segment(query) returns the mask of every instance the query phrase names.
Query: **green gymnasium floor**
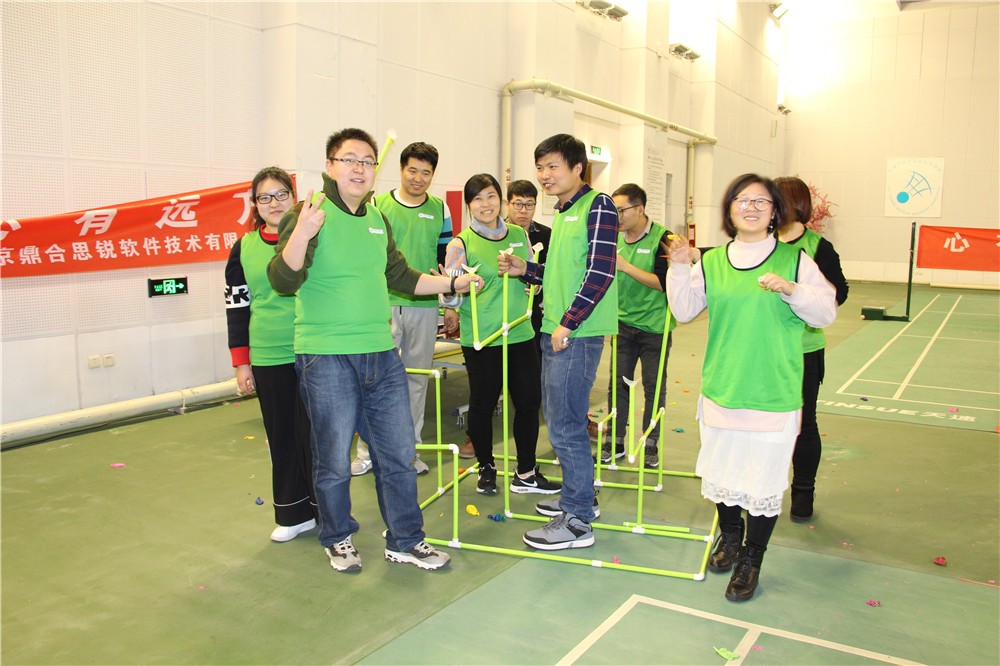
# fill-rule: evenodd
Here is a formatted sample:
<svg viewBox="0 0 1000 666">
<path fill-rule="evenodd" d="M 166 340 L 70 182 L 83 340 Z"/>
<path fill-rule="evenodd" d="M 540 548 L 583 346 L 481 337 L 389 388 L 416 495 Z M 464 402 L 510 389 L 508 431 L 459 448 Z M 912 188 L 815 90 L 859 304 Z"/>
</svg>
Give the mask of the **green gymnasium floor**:
<svg viewBox="0 0 1000 666">
<path fill-rule="evenodd" d="M 311 532 L 287 544 L 271 543 L 269 466 L 257 404 L 249 399 L 60 438 L 2 452 L 2 663 L 10 664 L 254 663 L 481 664 L 723 664 L 718 647 L 738 654 L 731 664 L 883 663 L 1000 664 L 1000 456 L 997 444 L 997 293 L 916 288 L 913 314 L 927 311 L 882 351 L 907 323 L 861 321 L 861 305 L 882 305 L 901 313 L 905 290 L 898 285 L 855 283 L 838 321 L 829 331 L 828 376 L 821 399 L 857 407 L 825 406 L 819 420 L 825 448 L 817 491 L 817 511 L 811 525 L 779 520 L 754 601 L 739 606 L 723 599 L 726 577 L 709 574 L 701 582 L 454 549 L 452 567 L 435 573 L 384 562 L 372 475 L 354 480 L 354 512 L 363 526 L 355 540 L 365 564 L 360 574 L 336 574 Z M 702 318 L 677 330 L 670 359 L 668 409 L 671 430 L 666 438 L 666 467 L 691 471 L 698 447 L 694 410 L 707 321 Z M 596 546 L 571 555 L 682 570 L 696 568 L 704 547 L 697 542 L 601 531 Z M 667 477 L 662 493 L 645 493 L 645 522 L 683 525 L 700 535 L 711 528 L 712 507 L 699 498 L 697 479 Z M 519 535 L 535 524 L 513 519 L 497 523 L 485 517 L 503 509 L 503 499 L 476 496 L 471 478 L 461 484 L 460 505 L 475 504 L 481 516 L 460 513 L 461 541 L 524 550 Z M 465 400 L 465 373 L 453 371 L 442 384 L 446 441 L 462 440 L 450 411 Z M 635 515 L 635 491 L 603 488 L 601 522 L 620 523 Z M 447 495 L 424 510 L 428 535 L 448 539 L 452 508 Z M 934 402 L 909 411 L 976 416 L 977 428 L 947 417 L 899 418 L 903 400 Z M 977 340 L 971 363 L 953 363 L 946 338 Z M 433 472 L 419 481 L 423 497 L 432 497 L 438 484 Z M 534 497 L 512 497 L 511 510 L 529 514 Z M 603 404 L 606 372 L 592 393 L 595 409 Z M 605 479 L 632 481 L 635 475 L 605 472 Z M 539 453 L 548 455 L 543 428 Z M 855 387 L 837 393 L 854 376 Z"/>
</svg>

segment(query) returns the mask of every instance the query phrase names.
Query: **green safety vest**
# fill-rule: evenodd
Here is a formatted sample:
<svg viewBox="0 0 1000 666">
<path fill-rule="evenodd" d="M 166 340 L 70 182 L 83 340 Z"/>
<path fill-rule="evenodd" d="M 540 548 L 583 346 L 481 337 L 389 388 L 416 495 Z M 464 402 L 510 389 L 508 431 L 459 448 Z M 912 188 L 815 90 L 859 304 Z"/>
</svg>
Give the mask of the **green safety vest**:
<svg viewBox="0 0 1000 666">
<path fill-rule="evenodd" d="M 386 215 L 392 227 L 393 235 L 397 248 L 403 253 L 409 266 L 422 273 L 427 274 L 432 269 L 438 270 L 438 245 L 443 226 L 444 208 L 442 200 L 428 194 L 426 199 L 420 206 L 412 207 L 400 203 L 390 191 L 377 196 L 375 200 L 376 207 Z M 424 295 L 418 296 L 390 290 L 389 302 L 391 306 L 439 307 L 437 295 Z"/>
<path fill-rule="evenodd" d="M 364 204 L 366 214 L 362 217 L 349 215 L 324 198 L 321 207 L 326 213 L 325 222 L 319 232 L 312 265 L 308 268 L 308 277 L 297 292 L 294 345 L 296 354 L 358 354 L 386 351 L 394 348 L 389 322 L 390 310 L 385 272 L 387 264 L 388 230 L 381 213 L 371 204 Z"/>
<path fill-rule="evenodd" d="M 758 266 L 747 269 L 734 269 L 728 258 L 728 245 L 707 251 L 702 259 L 709 318 L 708 338 L 703 368 L 702 393 L 721 406 L 732 409 L 750 409 L 773 412 L 786 412 L 801 409 L 803 370 L 802 335 L 804 323 L 777 294 L 759 287 L 758 277 L 772 272 L 791 282 L 796 278 L 800 251 L 779 241 L 769 256 Z"/>
<path fill-rule="evenodd" d="M 649 333 L 663 334 L 665 321 L 669 316 L 668 333 L 676 328 L 677 323 L 668 306 L 665 293 L 649 288 L 626 274 L 619 272 L 616 278 L 618 285 L 618 316 L 619 322 Z M 624 233 L 619 233 L 617 242 L 618 254 L 641 270 L 652 273 L 657 254 L 660 250 L 659 242 L 667 229 L 653 222 L 647 234 L 634 243 L 627 243 Z"/>
<path fill-rule="evenodd" d="M 568 210 L 555 214 L 543 278 L 545 305 L 541 331 L 552 334 L 559 325 L 564 314 L 570 307 L 577 292 L 583 284 L 589 246 L 587 234 L 588 216 L 593 202 L 599 194 L 595 189 L 581 196 Z M 617 310 L 618 304 L 617 280 L 613 280 L 603 298 L 599 301 L 585 321 L 575 330 L 570 333 L 572 338 L 618 334 Z"/>
<path fill-rule="evenodd" d="M 467 257 L 466 265 L 479 267 L 476 274 L 481 276 L 485 283 L 483 289 L 477 292 L 477 317 L 480 339 L 486 338 L 501 327 L 503 320 L 503 306 L 502 301 L 503 277 L 498 274 L 498 256 L 501 250 L 513 249 L 513 254 L 527 261 L 530 257 L 528 236 L 525 231 L 516 225 L 508 224 L 505 238 L 494 240 L 486 239 L 468 228 L 459 233 L 458 237 L 463 241 Z M 508 323 L 527 313 L 528 296 L 525 292 L 524 283 L 517 279 L 508 280 Z M 461 319 L 460 340 L 463 346 L 470 347 L 474 346 L 473 333 L 471 296 L 466 296 L 459 310 Z M 508 344 L 529 341 L 535 336 L 529 320 L 510 330 L 508 334 Z M 503 343 L 500 337 L 487 346 L 498 346 Z"/>
<path fill-rule="evenodd" d="M 806 324 L 803 336 L 803 348 L 804 354 L 825 348 L 826 344 L 825 334 L 822 329 L 815 328 Z M 810 258 L 814 258 L 822 236 L 812 230 L 807 228 L 804 234 L 794 241 L 788 244 L 794 247 L 800 248 L 808 254 Z"/>
<path fill-rule="evenodd" d="M 251 364 L 257 366 L 270 366 L 294 363 L 293 334 L 294 330 L 295 296 L 278 294 L 271 286 L 267 276 L 267 266 L 275 253 L 275 246 L 264 241 L 258 229 L 243 236 L 240 242 L 240 261 L 251 296 L 249 330 Z"/>
</svg>

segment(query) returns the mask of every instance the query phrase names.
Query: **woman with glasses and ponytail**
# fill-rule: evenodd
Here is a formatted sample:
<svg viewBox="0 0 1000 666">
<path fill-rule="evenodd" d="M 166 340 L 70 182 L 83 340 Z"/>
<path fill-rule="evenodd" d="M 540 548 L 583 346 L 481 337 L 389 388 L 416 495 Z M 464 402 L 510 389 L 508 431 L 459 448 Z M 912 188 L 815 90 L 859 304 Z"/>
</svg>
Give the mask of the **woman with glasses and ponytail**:
<svg viewBox="0 0 1000 666">
<path fill-rule="evenodd" d="M 273 502 L 276 526 L 271 535 L 272 541 L 285 542 L 316 526 L 316 507 L 312 488 L 309 422 L 299 395 L 293 347 L 294 296 L 280 296 L 270 285 L 266 271 L 278 240 L 278 224 L 282 217 L 296 202 L 294 182 L 287 172 L 277 167 L 267 167 L 258 172 L 251 185 L 253 212 L 252 229 L 233 245 L 225 271 L 228 341 L 239 390 L 245 394 L 257 393 L 271 458 Z"/>
<path fill-rule="evenodd" d="M 810 257 L 799 249 L 777 241 L 777 229 L 786 217 L 786 204 L 771 179 L 752 174 L 743 174 L 730 184 L 722 200 L 723 228 L 732 239 L 728 244 L 706 251 L 698 264 L 692 264 L 688 241 L 676 238 L 671 241 L 667 286 L 668 300 L 678 321 L 688 322 L 706 308 L 709 313 L 709 327 L 698 408 L 701 444 L 695 472 L 702 478 L 702 495 L 717 505 L 720 532 L 707 566 L 712 572 L 733 572 L 725 594 L 731 602 L 751 600 L 757 588 L 763 557 L 781 509 L 782 497 L 788 486 L 788 472 L 801 421 L 803 368 L 802 336 L 806 324 L 820 329 L 835 321 L 836 311 L 835 291 Z"/>
</svg>

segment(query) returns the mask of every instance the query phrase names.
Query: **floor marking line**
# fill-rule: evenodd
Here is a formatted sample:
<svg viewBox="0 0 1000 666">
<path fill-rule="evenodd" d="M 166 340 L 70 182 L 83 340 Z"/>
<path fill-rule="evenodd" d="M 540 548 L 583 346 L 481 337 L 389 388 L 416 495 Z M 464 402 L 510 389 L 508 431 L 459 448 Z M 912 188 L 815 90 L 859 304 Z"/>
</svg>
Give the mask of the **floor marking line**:
<svg viewBox="0 0 1000 666">
<path fill-rule="evenodd" d="M 633 595 L 637 602 L 670 610 L 681 613 L 743 628 L 749 630 L 756 630 L 761 634 L 767 634 L 830 649 L 887 663 L 909 666 L 921 666 L 920 662 L 916 662 L 843 644 L 816 638 L 810 636 L 735 619 L 663 601 L 640 595 Z"/>
<path fill-rule="evenodd" d="M 899 338 L 903 335 L 905 331 L 917 321 L 931 306 L 941 295 L 935 295 L 931 302 L 903 327 L 899 332 L 883 345 L 883 347 L 871 358 L 850 378 L 835 393 L 843 393 L 850 384 L 855 380 L 869 367 Z"/>
<path fill-rule="evenodd" d="M 910 381 L 915 374 L 935 343 L 938 337 L 950 319 L 952 314 L 962 300 L 962 296 L 959 296 L 948 313 L 943 320 L 926 346 L 893 396 L 893 399 L 898 399 L 905 390 Z"/>
<path fill-rule="evenodd" d="M 950 408 L 953 407 L 957 408 L 993 412 L 1000 412 L 1000 409 L 996 408 L 949 403 L 945 403 L 898 398 L 894 401 L 913 404 L 937 406 Z M 850 393 L 844 393 L 840 395 L 859 397 L 869 397 L 862 394 Z M 860 410 L 866 413 L 880 413 L 876 410 Z M 836 407 L 836 405 L 824 405 L 824 407 Z M 888 400 L 891 398 L 878 398 Z"/>
<path fill-rule="evenodd" d="M 740 656 L 736 659 L 728 661 L 726 665 L 738 666 L 742 666 L 744 660 L 762 633 L 758 630 L 749 630 L 733 651 Z"/>
<path fill-rule="evenodd" d="M 615 611 L 586 637 L 557 662 L 557 666 L 568 666 L 575 663 L 581 657 L 636 606 L 640 600 L 637 595 L 632 595 Z"/>
<path fill-rule="evenodd" d="M 949 391 L 964 392 L 995 396 L 1000 396 L 1000 392 L 992 391 L 983 391 L 945 386 L 938 386 L 914 384 L 910 384 L 910 388 L 923 388 L 938 391 Z M 899 382 L 891 381 L 865 379 L 857 380 L 858 383 L 889 384 L 888 385 L 898 386 Z M 841 395 L 863 395 L 865 394 L 844 393 Z"/>
<path fill-rule="evenodd" d="M 975 343 L 1000 344 L 1000 342 L 996 339 L 973 339 L 949 337 L 945 336 L 941 336 L 937 339 L 947 341 L 956 341 L 966 343 Z M 915 338 L 929 338 L 929 335 L 923 335 L 909 334 L 902 337 Z"/>
</svg>

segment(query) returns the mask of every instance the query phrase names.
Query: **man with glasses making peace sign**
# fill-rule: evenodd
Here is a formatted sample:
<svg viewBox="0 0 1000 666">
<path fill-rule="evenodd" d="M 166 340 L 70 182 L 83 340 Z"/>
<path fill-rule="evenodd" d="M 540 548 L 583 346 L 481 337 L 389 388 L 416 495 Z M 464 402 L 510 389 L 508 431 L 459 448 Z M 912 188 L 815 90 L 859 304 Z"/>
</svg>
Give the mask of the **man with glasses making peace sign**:
<svg viewBox="0 0 1000 666">
<path fill-rule="evenodd" d="M 348 128 L 328 137 L 323 192 L 314 198 L 313 192 L 281 218 L 276 254 L 268 265 L 268 278 L 277 293 L 295 295 L 294 353 L 301 395 L 312 426 L 311 441 L 315 487 L 320 523 L 319 537 L 334 570 L 344 572 L 361 570 L 361 559 L 351 540 L 360 525 L 351 514 L 350 483 L 350 449 L 355 431 L 369 443 L 377 483 L 379 508 L 387 525 L 385 558 L 391 562 L 409 563 L 428 570 L 446 566 L 451 558 L 424 542 L 423 519 L 417 497 L 416 472 L 412 466 L 415 450 L 405 369 L 393 343 L 389 320 L 389 288 L 412 295 L 466 292 L 473 280 L 482 286 L 482 278 L 469 274 L 454 278 L 420 273 L 409 267 L 394 241 L 392 228 L 382 213 L 369 203 L 375 178 L 377 147 L 374 139 L 364 130 Z"/>
</svg>

